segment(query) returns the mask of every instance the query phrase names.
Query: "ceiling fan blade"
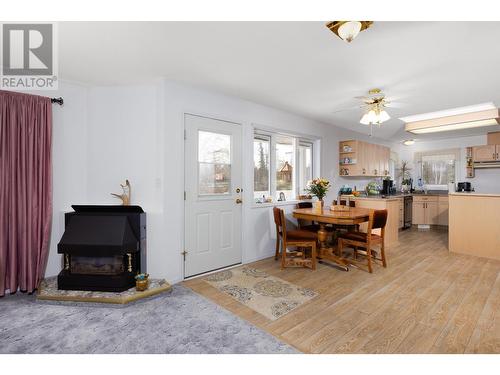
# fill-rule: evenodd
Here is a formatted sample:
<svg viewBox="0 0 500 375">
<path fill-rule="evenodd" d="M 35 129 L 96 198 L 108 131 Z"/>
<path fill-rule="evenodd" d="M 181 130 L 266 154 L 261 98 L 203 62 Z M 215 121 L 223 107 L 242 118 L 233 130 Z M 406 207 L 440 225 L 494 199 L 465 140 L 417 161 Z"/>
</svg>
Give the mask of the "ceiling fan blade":
<svg viewBox="0 0 500 375">
<path fill-rule="evenodd" d="M 362 108 L 365 106 L 363 105 L 355 105 L 357 106 L 348 107 L 336 110 L 331 113 L 336 113 L 340 112 L 353 110 Z"/>
<path fill-rule="evenodd" d="M 389 102 L 384 105 L 388 108 L 404 108 L 408 106 L 409 105 L 405 103 L 395 102 Z"/>
</svg>

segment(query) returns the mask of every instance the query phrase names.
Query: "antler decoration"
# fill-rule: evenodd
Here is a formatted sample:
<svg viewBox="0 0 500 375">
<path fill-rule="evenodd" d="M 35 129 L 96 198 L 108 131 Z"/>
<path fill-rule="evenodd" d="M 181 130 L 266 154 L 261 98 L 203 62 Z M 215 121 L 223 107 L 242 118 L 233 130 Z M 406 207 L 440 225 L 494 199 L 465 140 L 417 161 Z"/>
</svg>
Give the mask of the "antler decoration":
<svg viewBox="0 0 500 375">
<path fill-rule="evenodd" d="M 125 183 L 125 185 L 121 184 L 120 185 L 124 193 L 120 194 L 111 193 L 111 195 L 116 197 L 122 200 L 122 205 L 126 206 L 130 205 L 131 193 L 131 188 L 128 178 Z"/>
</svg>

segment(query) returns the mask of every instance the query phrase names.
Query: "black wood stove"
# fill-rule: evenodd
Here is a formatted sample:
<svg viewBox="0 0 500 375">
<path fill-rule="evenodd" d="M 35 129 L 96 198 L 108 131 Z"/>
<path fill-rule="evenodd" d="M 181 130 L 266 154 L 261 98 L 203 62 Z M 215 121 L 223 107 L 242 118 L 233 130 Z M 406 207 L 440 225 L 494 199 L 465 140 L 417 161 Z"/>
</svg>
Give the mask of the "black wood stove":
<svg viewBox="0 0 500 375">
<path fill-rule="evenodd" d="M 58 253 L 64 254 L 64 269 L 58 274 L 58 289 L 113 292 L 120 292 L 135 286 L 135 274 L 146 272 L 146 213 L 138 206 L 84 206 L 72 205 L 75 212 L 65 213 L 65 231 L 58 245 Z"/>
</svg>

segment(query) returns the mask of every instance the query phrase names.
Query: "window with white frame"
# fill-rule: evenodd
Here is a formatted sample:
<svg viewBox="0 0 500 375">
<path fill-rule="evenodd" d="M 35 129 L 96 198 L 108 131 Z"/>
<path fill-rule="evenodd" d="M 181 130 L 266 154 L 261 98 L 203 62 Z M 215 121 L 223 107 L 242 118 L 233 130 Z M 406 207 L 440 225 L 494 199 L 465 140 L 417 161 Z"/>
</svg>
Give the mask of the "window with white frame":
<svg viewBox="0 0 500 375">
<path fill-rule="evenodd" d="M 298 195 L 303 194 L 308 182 L 313 179 L 313 171 L 312 167 L 313 157 L 313 143 L 309 141 L 299 141 L 298 148 L 298 158 L 297 162 L 298 170 Z"/>
<path fill-rule="evenodd" d="M 435 151 L 416 154 L 417 160 L 421 166 L 421 174 L 422 182 L 426 189 L 433 190 L 447 190 L 450 183 L 454 183 L 456 180 L 458 164 L 459 164 L 460 150 L 443 150 L 439 151 Z"/>
<path fill-rule="evenodd" d="M 268 197 L 271 195 L 270 182 L 270 159 L 271 137 L 267 135 L 256 135 L 254 137 L 254 187 L 254 198 Z"/>
<path fill-rule="evenodd" d="M 257 202 L 263 202 L 271 198 L 272 201 L 295 200 L 298 195 L 303 194 L 307 183 L 313 176 L 313 141 L 297 137 L 264 131 L 256 131 L 254 135 L 253 145 L 254 157 L 254 197 Z"/>
</svg>

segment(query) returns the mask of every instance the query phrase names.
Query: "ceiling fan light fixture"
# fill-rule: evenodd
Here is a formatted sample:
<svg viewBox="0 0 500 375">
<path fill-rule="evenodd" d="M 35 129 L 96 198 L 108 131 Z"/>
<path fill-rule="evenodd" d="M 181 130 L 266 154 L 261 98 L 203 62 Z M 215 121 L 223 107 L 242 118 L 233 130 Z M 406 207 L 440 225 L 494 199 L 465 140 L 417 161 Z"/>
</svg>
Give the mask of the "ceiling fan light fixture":
<svg viewBox="0 0 500 375">
<path fill-rule="evenodd" d="M 370 111 L 366 113 L 365 113 L 360 120 L 360 123 L 365 125 L 369 125 L 371 123 L 372 119 L 372 112 L 374 112 L 375 111 Z"/>
<path fill-rule="evenodd" d="M 383 109 L 380 108 L 380 106 L 373 106 L 369 111 L 364 114 L 360 120 L 360 123 L 365 125 L 376 124 L 380 125 L 382 123 L 390 119 L 391 118 L 387 112 Z"/>
<path fill-rule="evenodd" d="M 345 41 L 350 43 L 361 31 L 365 30 L 370 27 L 373 23 L 373 21 L 331 21 L 326 24 L 327 27 L 340 38 Z"/>
<path fill-rule="evenodd" d="M 339 26 L 338 30 L 338 34 L 340 38 L 350 43 L 359 33 L 361 30 L 361 22 L 357 21 L 348 21 Z"/>
<path fill-rule="evenodd" d="M 390 119 L 391 118 L 389 114 L 384 110 L 383 109 L 380 113 L 378 121 L 378 123 L 382 123 Z"/>
</svg>

